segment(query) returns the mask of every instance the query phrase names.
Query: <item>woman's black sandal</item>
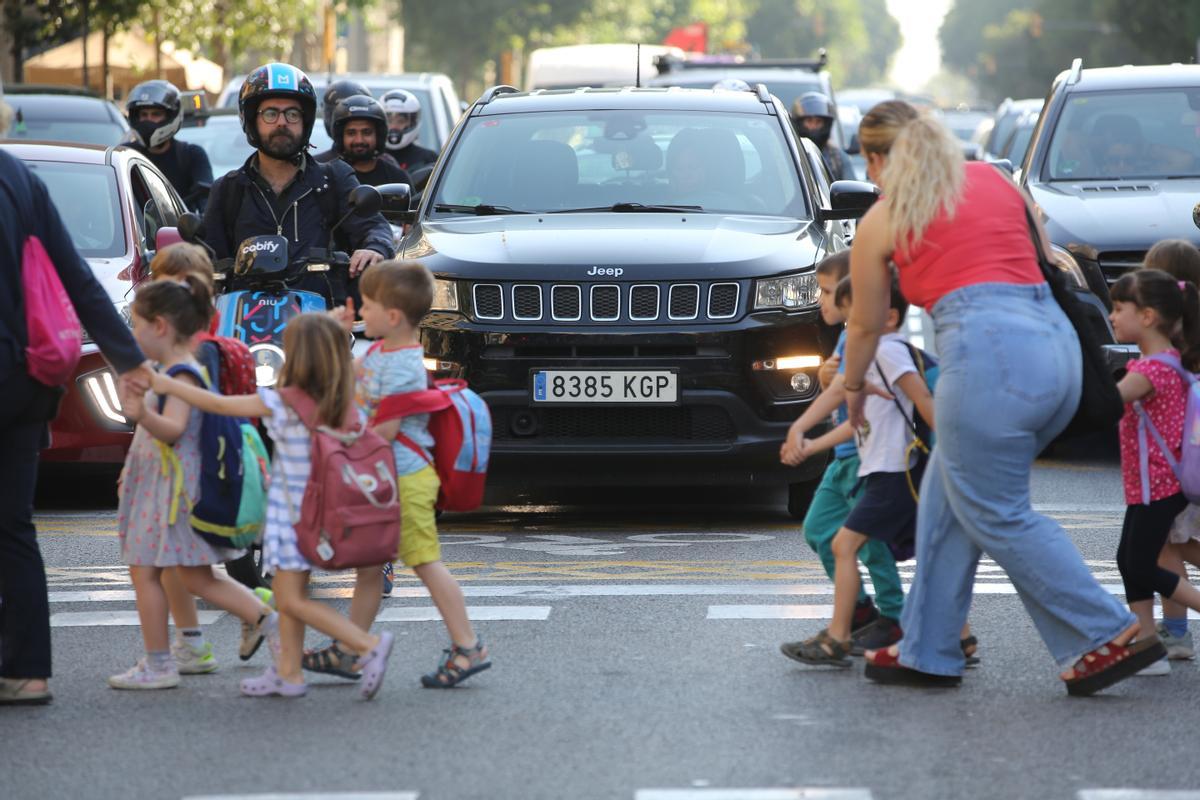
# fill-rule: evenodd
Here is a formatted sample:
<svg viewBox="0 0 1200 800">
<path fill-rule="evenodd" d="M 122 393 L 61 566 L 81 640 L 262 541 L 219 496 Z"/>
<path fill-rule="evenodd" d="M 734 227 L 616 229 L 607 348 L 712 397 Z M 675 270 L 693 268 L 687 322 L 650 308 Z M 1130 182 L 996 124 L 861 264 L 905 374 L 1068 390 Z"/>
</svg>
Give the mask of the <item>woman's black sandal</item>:
<svg viewBox="0 0 1200 800">
<path fill-rule="evenodd" d="M 804 664 L 818 666 L 834 666 L 844 668 L 849 668 L 853 664 L 849 658 L 851 647 L 850 642 L 839 642 L 830 635 L 827 629 L 823 629 L 815 637 L 799 642 L 784 643 L 779 649 L 787 657 Z"/>
<path fill-rule="evenodd" d="M 964 656 L 966 668 L 972 668 L 976 667 L 981 663 L 981 659 L 976 655 L 978 648 L 978 639 L 973 635 L 960 639 L 960 646 Z"/>
<path fill-rule="evenodd" d="M 422 676 L 421 683 L 426 688 L 452 688 L 470 677 L 491 667 L 487 650 L 481 639 L 477 639 L 476 646 L 469 648 L 463 648 L 457 645 L 443 651 L 444 656 L 436 671 Z M 467 658 L 470 666 L 462 667 L 456 662 L 457 657 Z"/>
<path fill-rule="evenodd" d="M 360 680 L 361 674 L 353 669 L 357 659 L 355 655 L 341 650 L 336 641 L 321 649 L 305 651 L 302 658 L 302 668 L 307 671 L 332 675 L 353 680 Z"/>
</svg>

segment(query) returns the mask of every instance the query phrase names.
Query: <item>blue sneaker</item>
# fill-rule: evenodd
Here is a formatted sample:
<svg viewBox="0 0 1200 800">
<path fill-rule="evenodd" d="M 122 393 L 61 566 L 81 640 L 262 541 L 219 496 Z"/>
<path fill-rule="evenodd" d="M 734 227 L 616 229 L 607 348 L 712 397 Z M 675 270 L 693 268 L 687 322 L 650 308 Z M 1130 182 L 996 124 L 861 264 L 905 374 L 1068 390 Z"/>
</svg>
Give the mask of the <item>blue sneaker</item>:
<svg viewBox="0 0 1200 800">
<path fill-rule="evenodd" d="M 394 568 L 393 563 L 389 562 L 383 566 L 383 586 L 382 593 L 383 597 L 390 597 L 394 587 Z"/>
</svg>

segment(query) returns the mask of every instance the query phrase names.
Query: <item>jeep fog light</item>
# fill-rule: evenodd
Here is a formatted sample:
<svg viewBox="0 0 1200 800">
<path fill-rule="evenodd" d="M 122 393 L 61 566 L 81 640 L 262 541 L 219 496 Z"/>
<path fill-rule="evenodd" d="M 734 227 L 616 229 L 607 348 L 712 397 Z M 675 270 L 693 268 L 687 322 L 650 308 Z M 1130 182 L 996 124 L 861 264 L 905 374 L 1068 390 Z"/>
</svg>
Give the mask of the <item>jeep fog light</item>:
<svg viewBox="0 0 1200 800">
<path fill-rule="evenodd" d="M 457 292 L 457 285 L 454 281 L 435 279 L 431 310 L 440 311 L 459 311 Z"/>
<path fill-rule="evenodd" d="M 792 390 L 799 394 L 806 394 L 811 390 L 813 383 L 811 376 L 802 372 L 797 372 L 791 376 L 790 383 Z"/>
<path fill-rule="evenodd" d="M 129 424 L 122 411 L 113 373 L 107 368 L 82 377 L 80 381 L 85 389 L 93 408 L 102 418 L 104 422 L 124 427 Z"/>
<path fill-rule="evenodd" d="M 757 280 L 755 284 L 755 310 L 778 308 L 788 310 L 801 309 L 815 305 L 818 300 L 818 286 L 814 272 L 777 278 Z"/>
</svg>

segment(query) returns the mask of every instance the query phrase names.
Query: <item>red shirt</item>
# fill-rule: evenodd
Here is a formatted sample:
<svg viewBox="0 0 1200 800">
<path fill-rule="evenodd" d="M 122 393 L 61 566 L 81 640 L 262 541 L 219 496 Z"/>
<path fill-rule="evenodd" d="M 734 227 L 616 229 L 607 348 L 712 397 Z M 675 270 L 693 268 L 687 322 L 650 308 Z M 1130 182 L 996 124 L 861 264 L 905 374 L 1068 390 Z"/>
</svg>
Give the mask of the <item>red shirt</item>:
<svg viewBox="0 0 1200 800">
<path fill-rule="evenodd" d="M 909 302 L 930 310 L 944 295 L 964 287 L 981 283 L 1038 284 L 1044 281 L 1035 253 L 1022 198 L 1011 182 L 994 167 L 982 162 L 967 162 L 962 192 L 952 218 L 941 213 L 927 226 L 919 243 L 905 251 L 899 248 L 892 255 L 898 270 L 901 290 Z"/>
<path fill-rule="evenodd" d="M 1186 409 L 1187 387 L 1177 372 L 1171 367 L 1156 361 L 1143 358 L 1130 363 L 1127 367 L 1128 372 L 1141 374 L 1149 380 L 1154 390 L 1151 396 L 1142 400 L 1142 406 L 1176 459 L 1180 459 Z M 1141 484 L 1139 445 L 1137 431 L 1138 416 L 1131 403 L 1126 405 L 1119 427 L 1120 452 L 1125 499 L 1127 504 L 1141 504 L 1143 500 Z M 1182 488 L 1152 435 L 1147 431 L 1148 468 L 1151 502 L 1169 497 L 1180 492 Z M 1171 349 L 1163 352 L 1179 358 L 1178 351 Z"/>
</svg>

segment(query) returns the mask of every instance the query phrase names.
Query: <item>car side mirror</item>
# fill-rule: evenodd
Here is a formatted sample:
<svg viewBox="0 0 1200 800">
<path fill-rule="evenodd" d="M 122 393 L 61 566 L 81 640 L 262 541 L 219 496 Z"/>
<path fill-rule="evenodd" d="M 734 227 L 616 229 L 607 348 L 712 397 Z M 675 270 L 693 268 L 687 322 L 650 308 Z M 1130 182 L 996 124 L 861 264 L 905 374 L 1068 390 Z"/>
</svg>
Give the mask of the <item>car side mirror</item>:
<svg viewBox="0 0 1200 800">
<path fill-rule="evenodd" d="M 864 181 L 848 180 L 834 181 L 830 188 L 830 209 L 821 209 L 821 216 L 827 220 L 840 220 L 857 219 L 863 216 L 879 198 L 881 191 L 878 186 Z"/>
<path fill-rule="evenodd" d="M 861 146 L 857 132 L 850 135 L 848 142 L 845 149 L 846 153 L 850 155 L 857 155 L 861 153 Z"/>
<path fill-rule="evenodd" d="M 379 213 L 383 205 L 380 193 L 374 186 L 360 185 L 351 191 L 348 200 L 348 204 L 355 216 L 368 217 Z"/>
<path fill-rule="evenodd" d="M 1010 159 L 990 159 L 988 163 L 1004 172 L 1011 177 L 1014 175 L 1014 166 Z"/>
<path fill-rule="evenodd" d="M 157 230 L 155 237 L 155 251 L 160 252 L 169 246 L 183 242 L 184 239 L 179 229 L 175 227 L 162 227 Z"/>
<path fill-rule="evenodd" d="M 191 211 L 181 214 L 178 219 L 176 231 L 181 240 L 190 243 L 196 243 L 203 222 L 201 216 Z"/>
<path fill-rule="evenodd" d="M 411 197 L 411 188 L 409 184 L 399 183 L 392 183 L 376 187 L 381 198 L 381 213 L 389 222 L 398 223 L 412 222 Z"/>
</svg>

